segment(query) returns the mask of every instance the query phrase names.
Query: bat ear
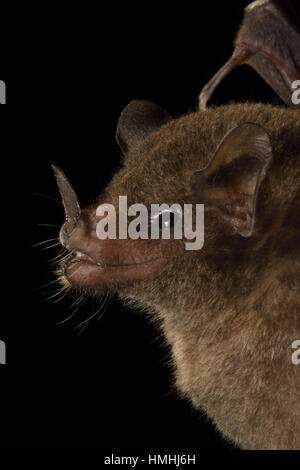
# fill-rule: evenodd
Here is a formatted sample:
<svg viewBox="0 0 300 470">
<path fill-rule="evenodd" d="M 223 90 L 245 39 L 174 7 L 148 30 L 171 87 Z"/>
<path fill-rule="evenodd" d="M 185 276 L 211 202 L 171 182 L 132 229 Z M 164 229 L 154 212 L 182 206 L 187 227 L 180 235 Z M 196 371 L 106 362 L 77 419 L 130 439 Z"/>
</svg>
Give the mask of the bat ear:
<svg viewBox="0 0 300 470">
<path fill-rule="evenodd" d="M 134 100 L 126 106 L 120 116 L 117 127 L 116 135 L 116 139 L 123 153 L 125 154 L 142 141 L 150 134 L 172 119 L 168 112 L 159 106 L 147 100 Z"/>
<path fill-rule="evenodd" d="M 251 123 L 244 123 L 230 131 L 222 140 L 209 164 L 203 169 L 195 172 L 191 178 L 191 188 L 194 199 L 199 203 L 203 203 L 206 210 L 215 212 L 217 218 L 221 220 L 231 234 L 239 234 L 245 237 L 251 236 L 253 231 L 258 190 L 272 161 L 272 149 L 269 137 L 265 130 L 259 125 Z"/>
</svg>

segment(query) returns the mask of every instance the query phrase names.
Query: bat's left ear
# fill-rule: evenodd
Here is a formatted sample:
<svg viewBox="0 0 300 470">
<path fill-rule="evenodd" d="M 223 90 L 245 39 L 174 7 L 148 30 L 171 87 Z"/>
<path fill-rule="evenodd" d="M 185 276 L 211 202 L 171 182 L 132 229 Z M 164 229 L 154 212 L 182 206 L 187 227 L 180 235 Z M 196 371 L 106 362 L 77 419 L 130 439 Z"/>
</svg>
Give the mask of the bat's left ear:
<svg viewBox="0 0 300 470">
<path fill-rule="evenodd" d="M 145 139 L 149 135 L 161 127 L 172 119 L 169 113 L 163 108 L 152 102 L 145 100 L 134 100 L 125 107 L 120 116 L 117 127 L 116 135 L 116 139 L 124 155 L 125 154 Z"/>
<path fill-rule="evenodd" d="M 213 211 L 226 227 L 230 234 L 239 234 L 245 237 L 251 236 L 254 228 L 255 214 L 258 191 L 272 160 L 272 149 L 269 137 L 265 130 L 259 125 L 251 123 L 244 123 L 230 131 L 222 140 L 209 164 L 203 169 L 195 172 L 191 179 L 191 188 L 194 199 L 198 203 L 203 203 L 207 211 Z"/>
</svg>

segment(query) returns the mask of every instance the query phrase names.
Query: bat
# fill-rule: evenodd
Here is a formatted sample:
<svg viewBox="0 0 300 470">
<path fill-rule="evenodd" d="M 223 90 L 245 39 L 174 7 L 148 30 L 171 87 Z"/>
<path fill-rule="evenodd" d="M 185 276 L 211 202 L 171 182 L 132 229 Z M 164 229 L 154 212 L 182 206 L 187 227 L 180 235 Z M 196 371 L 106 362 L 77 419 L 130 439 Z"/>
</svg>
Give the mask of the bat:
<svg viewBox="0 0 300 470">
<path fill-rule="evenodd" d="M 205 109 L 207 102 L 220 82 L 236 67 L 243 64 L 247 64 L 253 67 L 274 90 L 288 106 L 298 106 L 291 101 L 292 84 L 300 78 L 300 12 L 287 0 L 257 0 L 249 5 L 245 10 L 244 18 L 235 40 L 235 48 L 232 56 L 228 61 L 215 75 L 202 90 L 199 97 L 199 109 Z"/>
<path fill-rule="evenodd" d="M 208 415 L 222 434 L 237 446 L 244 449 L 300 449 L 300 369 L 297 364 L 295 347 L 300 339 L 300 108 L 291 101 L 292 83 L 300 78 L 299 18 L 289 2 L 270 0 L 251 3 L 246 9 L 244 20 L 237 37 L 233 57 L 201 92 L 199 110 L 175 119 L 163 108 L 146 100 L 134 100 L 124 109 L 118 121 L 116 137 L 124 157 L 123 165 L 94 204 L 82 209 L 74 190 L 61 168 L 53 167 L 65 210 L 65 221 L 60 231 L 60 241 L 65 250 L 65 256 L 60 262 L 58 273 L 62 286 L 96 296 L 106 292 L 114 293 L 137 308 L 141 308 L 158 321 L 172 352 L 172 361 L 179 393 Z M 245 62 L 253 66 L 274 89 L 287 105 L 241 103 L 212 107 L 206 105 L 218 83 L 232 68 Z M 198 250 L 187 250 L 185 244 L 190 232 L 178 239 L 174 235 L 179 225 L 188 219 L 188 213 L 179 214 L 174 205 L 185 208 L 192 207 L 192 229 L 195 229 L 195 213 L 204 207 L 204 246 Z M 149 229 L 156 222 L 159 237 L 138 237 L 125 236 L 120 220 L 130 222 L 138 235 L 143 221 Z M 98 227 L 117 226 L 113 237 L 98 238 Z M 167 204 L 152 217 L 145 208 Z M 120 202 L 120 195 L 126 195 L 128 207 L 125 214 Z M 162 236 L 167 228 L 170 236 L 166 239 Z M 139 219 L 138 206 L 145 217 Z"/>
</svg>

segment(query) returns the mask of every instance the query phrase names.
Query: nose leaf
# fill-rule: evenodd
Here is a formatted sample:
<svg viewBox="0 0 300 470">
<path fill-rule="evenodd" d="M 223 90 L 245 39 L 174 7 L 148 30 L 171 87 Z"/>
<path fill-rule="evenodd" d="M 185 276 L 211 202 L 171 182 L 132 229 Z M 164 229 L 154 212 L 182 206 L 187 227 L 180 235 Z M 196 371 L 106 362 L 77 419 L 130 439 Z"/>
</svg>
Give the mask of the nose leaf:
<svg viewBox="0 0 300 470">
<path fill-rule="evenodd" d="M 65 217 L 66 223 L 73 225 L 76 224 L 80 217 L 81 211 L 77 196 L 72 186 L 63 171 L 59 168 L 53 165 L 52 167 L 58 186 L 61 195 L 64 208 L 65 212 Z"/>
</svg>

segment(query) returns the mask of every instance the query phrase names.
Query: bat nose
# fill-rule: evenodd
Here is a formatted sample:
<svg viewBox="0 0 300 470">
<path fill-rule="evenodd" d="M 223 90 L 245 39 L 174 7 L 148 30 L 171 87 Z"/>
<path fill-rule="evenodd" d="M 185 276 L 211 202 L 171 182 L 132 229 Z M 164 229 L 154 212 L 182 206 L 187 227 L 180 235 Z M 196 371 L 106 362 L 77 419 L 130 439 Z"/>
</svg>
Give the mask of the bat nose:
<svg viewBox="0 0 300 470">
<path fill-rule="evenodd" d="M 60 241 L 62 245 L 70 251 L 80 251 L 94 258 L 101 249 L 99 242 L 99 239 L 97 238 L 96 229 L 95 210 L 91 209 L 83 209 L 79 219 L 71 223 L 67 221 L 62 225 L 60 232 Z"/>
<path fill-rule="evenodd" d="M 60 242 L 62 246 L 71 251 L 72 250 L 71 246 L 71 242 L 70 238 L 71 238 L 78 225 L 79 224 L 74 224 L 66 221 L 62 226 L 60 230 L 59 237 Z"/>
</svg>

